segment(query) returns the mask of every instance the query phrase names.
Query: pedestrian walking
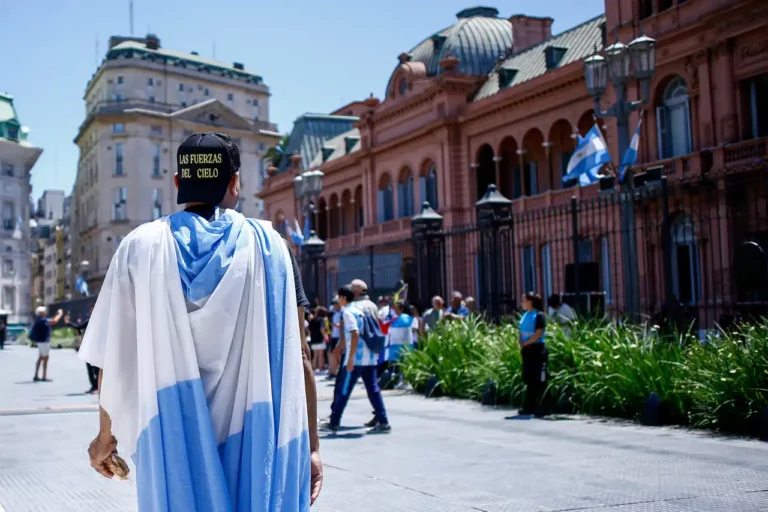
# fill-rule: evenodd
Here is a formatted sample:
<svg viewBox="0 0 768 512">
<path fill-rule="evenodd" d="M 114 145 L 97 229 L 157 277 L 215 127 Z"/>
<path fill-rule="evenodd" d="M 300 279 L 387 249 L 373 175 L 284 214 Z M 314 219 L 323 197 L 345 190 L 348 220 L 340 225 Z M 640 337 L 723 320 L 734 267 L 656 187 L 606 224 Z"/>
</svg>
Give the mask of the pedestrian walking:
<svg viewBox="0 0 768 512">
<path fill-rule="evenodd" d="M 335 398 L 331 419 L 322 426 L 324 430 L 334 433 L 338 431 L 342 415 L 358 379 L 362 377 L 371 404 L 375 412 L 375 416 L 368 433 L 389 433 L 391 429 L 384 404 L 382 394 L 378 384 L 376 369 L 380 351 L 384 348 L 383 336 L 379 327 L 377 306 L 368 298 L 367 285 L 363 280 L 354 280 L 351 285 L 340 288 L 338 294 L 340 303 L 344 310 L 343 317 L 346 345 L 346 354 L 343 369 L 339 374 L 343 385 Z"/>
<path fill-rule="evenodd" d="M 185 205 L 185 210 L 139 226 L 121 242 L 110 264 L 79 353 L 81 358 L 100 369 L 100 430 L 88 449 L 92 467 L 107 478 L 113 475 L 110 464 L 117 449 L 136 460 L 138 508 L 141 512 L 163 510 L 285 510 L 307 512 L 321 489 L 322 474 L 316 425 L 316 395 L 308 348 L 302 339 L 300 322 L 306 302 L 291 249 L 270 223 L 246 218 L 234 210 L 240 197 L 240 155 L 237 146 L 224 134 L 208 133 L 190 135 L 177 150 L 177 203 Z"/>
<path fill-rule="evenodd" d="M 399 363 L 402 357 L 404 352 L 408 347 L 412 347 L 413 339 L 412 327 L 413 325 L 413 319 L 405 310 L 405 304 L 402 302 L 397 302 L 393 305 L 393 309 L 396 316 L 390 326 L 389 335 L 389 339 L 386 350 L 386 361 L 393 378 L 396 382 L 395 389 L 403 389 L 405 385 L 401 367 Z"/>
<path fill-rule="evenodd" d="M 92 313 L 94 305 L 90 304 L 88 315 L 83 322 L 79 317 L 75 323 L 69 321 L 69 315 L 65 315 L 65 323 L 75 330 L 76 338 L 75 350 L 78 352 L 82 343 L 82 338 L 88 325 L 89 319 Z M 98 384 L 99 368 L 92 365 L 86 362 L 86 367 L 88 379 L 90 383 L 90 387 L 86 394 L 94 394 L 98 393 Z"/>
<path fill-rule="evenodd" d="M 49 319 L 47 316 L 47 308 L 43 306 L 36 307 L 36 318 L 30 330 L 30 339 L 36 344 L 39 354 L 35 368 L 34 382 L 40 381 L 51 382 L 47 375 L 49 356 L 50 352 L 51 324 L 57 324 L 63 315 L 63 311 L 59 309 L 54 317 Z M 39 377 L 41 365 L 42 367 L 42 378 Z"/>
<path fill-rule="evenodd" d="M 548 375 L 548 352 L 545 338 L 546 318 L 542 311 L 544 307 L 542 297 L 532 291 L 523 295 L 521 303 L 524 311 L 519 324 L 521 353 L 522 357 L 522 379 L 526 386 L 523 408 L 517 412 L 522 415 L 542 415 L 541 399 L 547 383 Z"/>
<path fill-rule="evenodd" d="M 338 372 L 340 362 L 336 350 L 339 345 L 339 342 L 341 334 L 342 312 L 338 297 L 334 297 L 332 300 L 332 308 L 330 314 L 331 331 L 329 343 L 328 357 L 329 365 L 329 378 L 335 378 Z"/>
</svg>

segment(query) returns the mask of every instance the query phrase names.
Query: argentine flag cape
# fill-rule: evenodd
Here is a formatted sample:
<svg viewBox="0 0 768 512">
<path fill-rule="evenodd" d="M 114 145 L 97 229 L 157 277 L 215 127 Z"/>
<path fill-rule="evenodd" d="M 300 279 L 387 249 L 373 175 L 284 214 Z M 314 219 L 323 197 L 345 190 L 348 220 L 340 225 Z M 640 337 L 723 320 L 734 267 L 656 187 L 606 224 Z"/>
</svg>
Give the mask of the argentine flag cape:
<svg viewBox="0 0 768 512">
<path fill-rule="evenodd" d="M 309 511 L 310 480 L 309 438 L 301 348 L 291 261 L 286 244 L 268 222 L 249 220 L 229 209 L 212 223 L 190 212 L 180 212 L 141 226 L 123 240 L 110 264 L 80 350 L 80 357 L 103 370 L 100 404 L 110 416 L 119 452 L 134 459 L 139 511 Z"/>
</svg>

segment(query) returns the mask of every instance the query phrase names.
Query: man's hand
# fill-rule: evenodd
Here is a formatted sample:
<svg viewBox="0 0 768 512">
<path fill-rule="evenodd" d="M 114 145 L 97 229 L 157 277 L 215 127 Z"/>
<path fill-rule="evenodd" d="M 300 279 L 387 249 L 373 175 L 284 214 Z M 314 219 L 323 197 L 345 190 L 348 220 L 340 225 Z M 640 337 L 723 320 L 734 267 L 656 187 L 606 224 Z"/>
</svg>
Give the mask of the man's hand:
<svg viewBox="0 0 768 512">
<path fill-rule="evenodd" d="M 354 362 L 351 357 L 350 360 L 347 362 L 346 367 L 347 372 L 353 372 L 355 367 L 354 364 Z"/>
<path fill-rule="evenodd" d="M 98 472 L 107 478 L 113 478 L 113 474 L 104 463 L 112 454 L 116 452 L 117 442 L 116 438 L 111 435 L 105 435 L 101 433 L 90 443 L 88 450 L 91 466 Z"/>
<path fill-rule="evenodd" d="M 311 490 L 310 503 L 312 506 L 318 497 L 322 487 L 323 479 L 323 468 L 321 459 L 318 451 L 311 452 Z"/>
</svg>

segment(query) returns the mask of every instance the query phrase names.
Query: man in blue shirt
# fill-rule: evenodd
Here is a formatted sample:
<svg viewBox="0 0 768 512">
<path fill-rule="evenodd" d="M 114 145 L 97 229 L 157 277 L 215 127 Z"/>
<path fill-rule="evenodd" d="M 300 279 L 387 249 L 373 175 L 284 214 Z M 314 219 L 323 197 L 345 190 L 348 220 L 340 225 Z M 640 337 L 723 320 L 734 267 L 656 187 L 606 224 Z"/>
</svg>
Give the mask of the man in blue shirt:
<svg viewBox="0 0 768 512">
<path fill-rule="evenodd" d="M 346 345 L 346 354 L 339 375 L 343 384 L 335 398 L 331 417 L 328 423 L 323 425 L 323 429 L 334 433 L 338 431 L 341 418 L 358 378 L 362 377 L 370 401 L 375 411 L 376 424 L 369 429 L 367 433 L 389 433 L 391 430 L 376 373 L 379 355 L 370 349 L 363 338 L 365 325 L 378 322 L 378 313 L 376 305 L 368 299 L 366 282 L 356 280 L 348 287 L 342 287 L 338 292 L 340 305 L 344 308 L 343 315 L 344 338 Z"/>
<path fill-rule="evenodd" d="M 469 316 L 470 312 L 467 307 L 463 303 L 463 297 L 461 293 L 455 290 L 452 295 L 451 306 L 446 309 L 444 318 L 455 320 L 462 320 L 468 316 Z"/>
<path fill-rule="evenodd" d="M 39 356 L 36 365 L 35 374 L 33 379 L 35 382 L 42 381 L 51 382 L 47 377 L 47 369 L 50 349 L 51 323 L 55 324 L 61 319 L 63 312 L 60 308 L 52 319 L 47 319 L 47 308 L 43 306 L 39 306 L 36 310 L 36 318 L 30 330 L 30 339 L 37 345 L 39 352 Z M 42 379 L 38 377 L 41 364 L 43 368 L 42 375 Z"/>
</svg>

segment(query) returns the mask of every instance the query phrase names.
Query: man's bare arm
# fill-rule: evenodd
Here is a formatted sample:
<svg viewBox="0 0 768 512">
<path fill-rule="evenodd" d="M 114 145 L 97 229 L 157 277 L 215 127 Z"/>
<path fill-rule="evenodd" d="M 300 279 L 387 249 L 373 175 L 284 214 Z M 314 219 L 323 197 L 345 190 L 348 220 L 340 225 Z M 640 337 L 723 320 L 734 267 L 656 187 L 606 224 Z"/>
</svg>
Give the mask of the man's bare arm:
<svg viewBox="0 0 768 512">
<path fill-rule="evenodd" d="M 311 352 L 305 336 L 301 335 L 301 339 L 305 384 L 309 432 L 310 448 L 312 452 L 319 452 L 319 439 L 317 427 L 317 400 L 316 385 L 311 360 Z M 304 306 L 298 307 L 298 315 L 300 330 L 301 331 L 304 324 Z"/>
<path fill-rule="evenodd" d="M 106 438 L 111 438 L 112 434 L 111 423 L 111 419 L 107 412 L 99 405 L 100 418 L 99 423 L 100 424 L 99 431 L 99 436 Z M 100 370 L 98 380 L 98 388 L 101 393 L 103 372 L 104 371 Z"/>
</svg>

